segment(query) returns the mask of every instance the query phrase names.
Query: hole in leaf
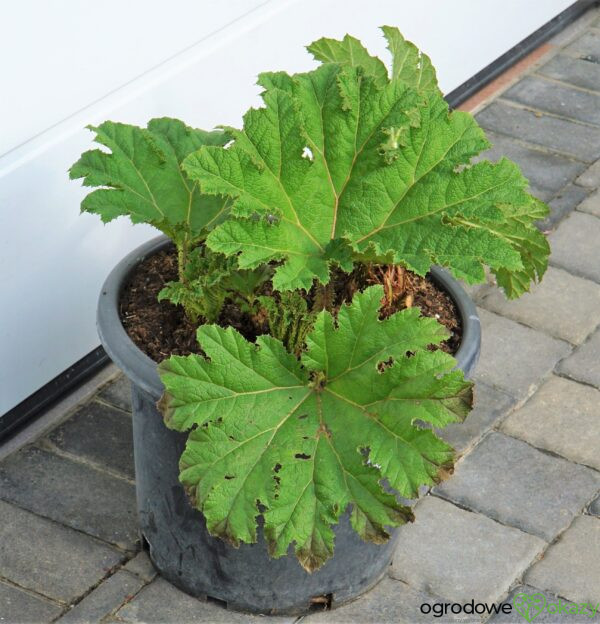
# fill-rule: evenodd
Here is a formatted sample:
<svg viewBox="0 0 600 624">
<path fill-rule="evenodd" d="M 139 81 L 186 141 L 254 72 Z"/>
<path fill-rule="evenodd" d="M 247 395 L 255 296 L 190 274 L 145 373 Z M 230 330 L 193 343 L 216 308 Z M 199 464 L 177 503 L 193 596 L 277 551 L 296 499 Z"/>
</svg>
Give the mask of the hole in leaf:
<svg viewBox="0 0 600 624">
<path fill-rule="evenodd" d="M 235 478 L 235 476 L 233 475 L 226 475 L 223 477 L 227 480 L 230 480 Z"/>
<path fill-rule="evenodd" d="M 387 360 L 383 361 L 380 361 L 377 365 L 377 369 L 379 373 L 383 373 L 386 369 L 391 367 L 394 363 L 394 359 L 390 356 Z"/>
<path fill-rule="evenodd" d="M 312 371 L 310 375 L 310 384 L 317 392 L 325 388 L 327 381 L 327 375 L 322 371 Z"/>
<path fill-rule="evenodd" d="M 276 463 L 273 469 L 274 472 L 273 479 L 275 483 L 275 489 L 274 498 L 277 499 L 279 498 L 279 492 L 281 480 L 277 473 L 279 472 L 282 466 L 280 463 Z"/>
<path fill-rule="evenodd" d="M 465 170 L 471 167 L 467 164 L 462 164 L 456 165 L 453 170 L 455 174 L 456 173 L 460 173 Z"/>
<path fill-rule="evenodd" d="M 309 147 L 305 146 L 303 150 L 302 156 L 307 159 L 311 161 L 315 160 L 314 159 L 314 156 L 312 151 Z"/>
<path fill-rule="evenodd" d="M 311 455 L 308 455 L 304 453 L 297 453 L 296 455 L 295 453 L 295 458 L 305 460 L 307 460 L 311 458 Z"/>
<path fill-rule="evenodd" d="M 298 416 L 298 419 L 304 419 L 308 417 L 308 414 L 302 414 Z"/>
</svg>

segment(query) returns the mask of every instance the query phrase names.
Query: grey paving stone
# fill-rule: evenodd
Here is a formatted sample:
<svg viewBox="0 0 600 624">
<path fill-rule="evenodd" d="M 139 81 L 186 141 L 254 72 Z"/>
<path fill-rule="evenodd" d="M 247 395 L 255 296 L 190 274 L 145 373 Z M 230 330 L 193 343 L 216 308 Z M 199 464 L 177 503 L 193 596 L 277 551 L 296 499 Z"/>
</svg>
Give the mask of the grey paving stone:
<svg viewBox="0 0 600 624">
<path fill-rule="evenodd" d="M 143 586 L 144 582 L 136 576 L 123 571 L 118 571 L 102 583 L 58 620 L 61 624 L 95 624 L 108 615 L 114 612 L 127 600 L 133 597 Z"/>
<path fill-rule="evenodd" d="M 569 354 L 571 348 L 567 343 L 480 308 L 478 312 L 482 323 L 482 349 L 480 358 L 473 378 L 500 389 L 517 398 L 528 396 L 535 388 L 553 369 L 557 361 Z"/>
<path fill-rule="evenodd" d="M 521 168 L 526 178 L 530 181 L 532 194 L 545 201 L 551 200 L 552 196 L 585 169 L 586 165 L 578 161 L 572 160 L 563 156 L 524 145 L 509 137 L 494 133 L 488 131 L 487 136 L 493 147 L 482 154 L 484 158 L 495 161 L 505 156 L 516 162 Z"/>
<path fill-rule="evenodd" d="M 524 173 L 529 182 L 529 186 L 527 192 L 544 202 L 548 203 L 554 197 L 554 192 L 548 189 L 541 187 L 536 184 Z M 511 160 L 515 160 L 513 158 L 509 157 Z"/>
<path fill-rule="evenodd" d="M 548 189 L 546 189 L 537 185 L 524 173 L 529 182 L 529 186 L 527 192 L 544 202 L 548 203 L 554 196 L 554 192 Z M 514 160 L 510 156 L 509 159 Z"/>
<path fill-rule="evenodd" d="M 594 331 L 600 320 L 597 312 L 600 308 L 600 285 L 585 279 L 577 277 L 561 269 L 549 267 L 541 282 L 533 286 L 530 292 L 515 300 L 507 300 L 500 289 L 491 289 L 483 298 L 481 305 L 491 311 L 545 332 L 551 335 L 576 344 L 582 343 L 590 333 Z"/>
<path fill-rule="evenodd" d="M 589 196 L 589 190 L 573 184 L 568 184 L 548 203 L 550 210 L 549 215 L 543 220 L 537 223 L 537 227 L 544 232 L 554 229 L 560 222 L 582 202 Z"/>
<path fill-rule="evenodd" d="M 248 623 L 265 621 L 264 617 L 241 613 L 226 609 L 212 602 L 202 602 L 182 592 L 163 579 L 159 577 L 154 581 L 145 587 L 136 595 L 134 599 L 122 607 L 116 614 L 119 619 L 128 622 L 148 624 L 178 623 L 193 624 L 202 623 L 227 624 Z M 269 617 L 269 622 L 280 623 L 293 623 L 297 618 L 292 617 Z"/>
<path fill-rule="evenodd" d="M 67 603 L 72 602 L 101 580 L 109 570 L 120 562 L 122 555 L 116 550 L 89 537 L 60 525 L 39 517 L 13 505 L 0 501 L 0 542 L 3 546 L 0 561 L 0 575 L 24 588 L 29 589 L 53 599 Z"/>
<path fill-rule="evenodd" d="M 600 599 L 600 518 L 584 515 L 575 519 L 567 531 L 545 552 L 544 557 L 529 570 L 524 579 L 527 584 L 546 589 L 555 594 L 577 603 L 590 602 L 596 605 Z"/>
<path fill-rule="evenodd" d="M 473 301 L 478 302 L 480 298 L 486 291 L 490 287 L 490 283 L 482 283 L 470 285 L 465 283 L 466 282 L 461 282 L 461 286 Z M 487 279 L 493 279 L 493 275 L 492 277 Z"/>
<path fill-rule="evenodd" d="M 134 550 L 137 539 L 137 526 L 135 488 L 131 484 L 85 465 L 33 447 L 27 447 L 0 464 L 0 498 L 16 504 L 33 512 L 127 549 Z"/>
<path fill-rule="evenodd" d="M 547 41 L 557 48 L 561 48 L 577 38 L 583 32 L 592 25 L 597 13 L 597 8 L 591 7 L 586 10 L 580 17 L 573 22 L 561 28 L 558 33 L 555 34 Z"/>
<path fill-rule="evenodd" d="M 433 609 L 442 614 L 444 622 L 480 622 L 479 618 L 471 618 L 462 614 L 452 614 L 449 610 L 450 604 L 443 615 L 443 600 L 422 592 L 413 589 L 404 583 L 390 578 L 385 578 L 377 586 L 357 600 L 333 610 L 316 613 L 302 618 L 301 622 L 308 624 L 328 623 L 345 624 L 381 624 L 388 623 L 408 624 L 440 621 L 440 617 L 435 617 Z"/>
<path fill-rule="evenodd" d="M 120 375 L 117 379 L 113 381 L 101 390 L 98 396 L 107 402 L 126 411 L 131 412 L 132 408 L 131 397 L 131 389 L 129 380 L 124 375 Z"/>
<path fill-rule="evenodd" d="M 524 613 L 530 617 L 530 621 L 535 621 L 535 624 L 556 624 L 562 622 L 573 624 L 589 623 L 596 613 L 594 608 L 595 604 L 591 607 L 592 611 L 586 608 L 583 612 L 579 614 L 579 605 L 572 603 L 552 594 L 527 585 L 520 585 L 513 589 L 508 597 L 502 604 L 511 606 L 511 613 L 503 612 L 490 618 L 489 622 L 509 624 L 526 621 L 521 614 Z M 514 600 L 518 595 L 523 593 L 537 600 L 527 609 L 528 600 L 518 599 L 516 604 L 521 606 L 521 612 L 516 609 Z M 573 609 L 573 613 L 568 612 Z"/>
<path fill-rule="evenodd" d="M 515 403 L 516 399 L 501 391 L 482 383 L 477 383 L 475 389 L 475 407 L 463 423 L 453 423 L 438 431 L 438 435 L 450 444 L 460 455 L 473 444 L 500 419 L 508 412 Z"/>
<path fill-rule="evenodd" d="M 600 487 L 600 474 L 590 469 L 541 452 L 522 441 L 494 432 L 487 436 L 459 463 L 453 476 L 434 489 L 434 493 L 466 507 L 481 512 L 494 519 L 550 541 L 561 531 L 565 529 Z"/>
<path fill-rule="evenodd" d="M 588 512 L 593 515 L 600 517 L 600 496 L 598 496 L 590 505 L 588 509 Z"/>
<path fill-rule="evenodd" d="M 600 218 L 600 190 L 597 191 L 584 200 L 578 208 L 578 210 L 582 211 Z"/>
<path fill-rule="evenodd" d="M 562 267 L 572 273 L 595 281 L 600 283 L 600 256 L 598 252 L 598 243 L 600 239 L 600 219 L 588 214 L 575 211 L 565 219 L 549 237 L 549 242 L 552 250 L 550 262 L 556 266 Z"/>
<path fill-rule="evenodd" d="M 560 362 L 557 368 L 558 372 L 571 378 L 600 388 L 600 329 L 595 331 L 587 341 L 576 349 L 572 355 Z"/>
<path fill-rule="evenodd" d="M 91 401 L 80 408 L 75 414 L 59 427 L 52 431 L 48 438 L 50 442 L 61 450 L 86 459 L 102 467 L 106 467 L 126 477 L 135 479 L 135 472 L 133 454 L 132 424 L 131 417 L 121 411 L 95 401 Z"/>
<path fill-rule="evenodd" d="M 526 441 L 536 447 L 554 452 L 572 461 L 600 470 L 600 390 L 564 378 L 553 376 L 544 384 L 522 408 L 512 413 L 503 423 L 501 427 L 502 431 Z"/>
<path fill-rule="evenodd" d="M 541 539 L 495 522 L 480 514 L 466 511 L 436 497 L 428 496 L 423 499 L 416 508 L 416 519 L 414 523 L 401 527 L 398 547 L 393 560 L 392 576 L 406 582 L 417 590 L 430 592 L 449 600 L 464 603 L 473 599 L 480 602 L 495 603 L 505 594 L 511 584 L 529 565 L 545 545 Z"/>
<path fill-rule="evenodd" d="M 600 128 L 593 127 L 540 113 L 531 112 L 503 102 L 495 101 L 476 116 L 478 121 L 484 128 L 552 149 L 566 154 L 582 161 L 591 162 L 597 160 L 600 156 Z"/>
<path fill-rule="evenodd" d="M 576 180 L 577 184 L 585 187 L 591 189 L 596 189 L 600 188 L 600 160 L 598 160 L 585 170 Z M 600 64 L 598 67 L 600 73 Z"/>
<path fill-rule="evenodd" d="M 538 70 L 540 74 L 581 87 L 597 91 L 600 91 L 600 65 L 595 63 L 561 54 L 557 54 L 551 60 Z"/>
<path fill-rule="evenodd" d="M 501 97 L 541 110 L 568 118 L 596 125 L 600 124 L 600 94 L 594 94 L 564 85 L 535 76 L 530 75 L 523 78 L 504 93 Z"/>
<path fill-rule="evenodd" d="M 565 48 L 565 51 L 569 53 L 580 57 L 589 58 L 595 62 L 600 61 L 600 32 L 595 30 L 590 29 L 585 32 L 577 39 Z"/>
<path fill-rule="evenodd" d="M 150 582 L 156 577 L 157 573 L 148 555 L 145 551 L 140 552 L 124 566 L 124 569 L 140 577 L 146 582 Z"/>
<path fill-rule="evenodd" d="M 62 609 L 59 605 L 48 600 L 43 599 L 20 589 L 16 587 L 0 581 L 0 622 L 7 624 L 30 624 L 34 622 L 37 624 L 43 624 L 51 622 L 61 613 Z"/>
</svg>

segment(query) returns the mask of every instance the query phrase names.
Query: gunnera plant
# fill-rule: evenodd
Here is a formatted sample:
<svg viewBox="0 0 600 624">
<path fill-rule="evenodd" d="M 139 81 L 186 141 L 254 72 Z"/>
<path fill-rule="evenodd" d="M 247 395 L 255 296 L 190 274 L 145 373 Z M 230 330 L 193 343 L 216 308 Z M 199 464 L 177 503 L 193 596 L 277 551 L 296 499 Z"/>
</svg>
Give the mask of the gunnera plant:
<svg viewBox="0 0 600 624">
<path fill-rule="evenodd" d="M 472 404 L 472 390 L 452 356 L 436 348 L 449 335 L 441 324 L 409 305 L 393 308 L 407 274 L 425 276 L 434 264 L 447 267 L 453 276 L 471 284 L 484 281 L 486 265 L 510 299 L 523 294 L 546 270 L 549 247 L 533 223 L 547 214 L 546 206 L 527 192 L 527 183 L 516 164 L 508 160 L 471 162 L 490 145 L 470 113 L 450 111 L 440 91 L 431 61 L 393 27 L 382 27 L 393 62 L 389 69 L 353 38 L 321 39 L 307 47 L 320 64 L 312 71 L 292 75 L 282 72 L 260 74 L 263 107 L 246 112 L 241 129 L 228 127 L 212 132 L 196 131 L 173 119 L 153 119 L 146 129 L 106 121 L 96 129 L 96 140 L 111 151 L 90 150 L 72 167 L 70 176 L 98 189 L 86 196 L 81 208 L 108 221 L 123 215 L 158 228 L 173 240 L 178 253 L 179 280 L 166 285 L 160 296 L 182 305 L 197 331 L 201 354 L 170 357 L 158 366 L 166 390 L 159 404 L 168 427 L 190 434 L 180 464 L 180 478 L 194 506 L 204 514 L 209 532 L 235 545 L 256 542 L 259 515 L 271 556 L 280 558 L 292 545 L 302 566 L 312 572 L 334 554 L 334 524 L 348 511 L 353 529 L 365 540 L 380 543 L 389 538 L 389 529 L 412 519 L 412 511 L 397 498 L 416 498 L 420 486 L 436 484 L 453 466 L 453 450 L 434 430 L 464 419 Z M 227 300 L 267 323 L 268 331 L 251 341 L 218 319 Z M 355 273 L 383 276 L 380 284 L 356 289 L 342 301 L 336 300 L 334 281 Z"/>
</svg>

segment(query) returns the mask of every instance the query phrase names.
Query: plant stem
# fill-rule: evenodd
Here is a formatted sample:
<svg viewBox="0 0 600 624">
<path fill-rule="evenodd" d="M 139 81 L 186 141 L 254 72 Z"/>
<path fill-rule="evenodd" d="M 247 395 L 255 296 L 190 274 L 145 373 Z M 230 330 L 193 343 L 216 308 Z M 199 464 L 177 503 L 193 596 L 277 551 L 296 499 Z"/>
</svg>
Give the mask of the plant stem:
<svg viewBox="0 0 600 624">
<path fill-rule="evenodd" d="M 333 311 L 333 306 L 334 296 L 335 296 L 333 283 L 331 281 L 327 284 L 318 284 L 316 288 L 314 300 L 312 308 L 312 312 L 318 312 L 322 310 Z"/>
<path fill-rule="evenodd" d="M 178 276 L 180 282 L 187 285 L 188 281 L 187 279 L 186 272 L 188 257 L 189 247 L 189 243 L 187 234 L 185 234 L 182 241 L 177 243 L 178 261 Z"/>
</svg>

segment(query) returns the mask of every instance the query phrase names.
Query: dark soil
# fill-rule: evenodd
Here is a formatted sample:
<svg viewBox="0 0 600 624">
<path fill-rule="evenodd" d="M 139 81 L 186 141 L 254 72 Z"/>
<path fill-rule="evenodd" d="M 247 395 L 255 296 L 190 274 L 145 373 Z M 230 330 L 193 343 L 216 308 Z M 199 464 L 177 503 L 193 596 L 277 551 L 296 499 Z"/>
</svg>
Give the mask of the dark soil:
<svg viewBox="0 0 600 624">
<path fill-rule="evenodd" d="M 124 328 L 135 344 L 152 359 L 159 362 L 172 355 L 184 355 L 201 352 L 196 339 L 196 326 L 187 320 L 181 306 L 174 305 L 167 301 L 157 301 L 157 295 L 167 282 L 177 280 L 177 257 L 173 248 L 158 253 L 140 263 L 123 289 L 120 305 L 120 313 Z M 430 280 L 405 271 L 402 292 L 389 306 L 383 306 L 381 316 L 385 317 L 409 305 L 419 307 L 423 316 L 434 317 L 450 331 L 452 336 L 439 347 L 454 355 L 460 345 L 462 330 L 457 308 L 450 297 Z M 350 274 L 339 273 L 334 276 L 332 299 L 336 307 L 352 298 L 353 293 L 375 283 L 383 283 L 382 270 L 368 276 L 363 268 Z M 257 335 L 266 333 L 268 329 L 265 323 L 259 324 L 233 304 L 226 304 L 218 323 L 223 326 L 233 326 L 249 340 L 254 340 Z M 307 300 L 311 303 L 316 294 L 312 291 L 307 294 Z M 270 287 L 267 283 L 264 294 L 269 294 Z"/>
</svg>

